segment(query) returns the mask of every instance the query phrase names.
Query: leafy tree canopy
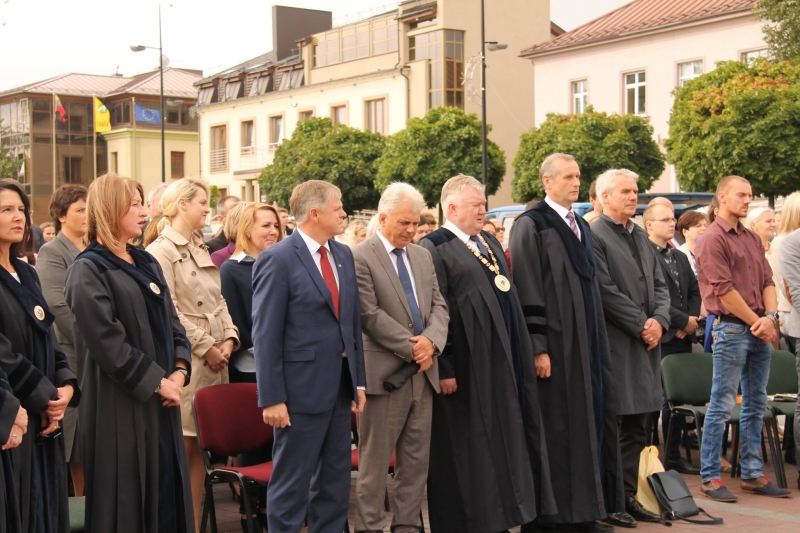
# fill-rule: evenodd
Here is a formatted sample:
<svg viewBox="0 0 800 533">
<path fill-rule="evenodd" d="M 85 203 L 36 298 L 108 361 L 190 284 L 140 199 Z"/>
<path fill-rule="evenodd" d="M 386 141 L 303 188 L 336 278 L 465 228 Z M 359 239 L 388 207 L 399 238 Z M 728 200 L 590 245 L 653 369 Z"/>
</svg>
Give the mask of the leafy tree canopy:
<svg viewBox="0 0 800 533">
<path fill-rule="evenodd" d="M 6 148 L 5 138 L 8 128 L 3 127 L 2 123 L 2 119 L 0 119 L 0 179 L 13 178 L 21 166 L 22 160 L 16 158 L 9 154 Z"/>
<path fill-rule="evenodd" d="M 581 185 L 579 201 L 587 201 L 590 183 L 604 171 L 614 168 L 626 168 L 639 174 L 639 189 L 645 192 L 665 169 L 664 157 L 652 136 L 653 128 L 646 119 L 635 115 L 611 115 L 596 111 L 589 105 L 583 114 L 548 114 L 545 122 L 521 136 L 520 146 L 514 162 L 514 178 L 512 184 L 512 196 L 515 201 L 523 203 L 545 197 L 544 189 L 539 176 L 540 166 L 548 155 L 559 152 L 573 155 L 581 169 Z"/>
<path fill-rule="evenodd" d="M 788 194 L 797 189 L 800 172 L 800 67 L 787 62 L 773 63 L 759 59 L 752 65 L 734 61 L 718 63 L 716 69 L 687 83 L 684 87 L 676 89 L 670 124 L 670 137 L 666 142 L 669 162 L 675 164 L 681 188 L 690 191 L 713 191 L 721 177 L 733 174 L 750 179 L 754 194 L 771 197 Z"/>
<path fill-rule="evenodd" d="M 374 183 L 377 159 L 381 156 L 385 138 L 378 134 L 369 133 L 343 125 L 333 126 L 330 118 L 312 118 L 299 122 L 291 138 L 283 143 L 276 151 L 273 164 L 264 168 L 259 178 L 260 187 L 270 200 L 287 207 L 292 191 L 296 185 L 309 180 L 327 180 L 340 188 L 345 210 L 352 211 L 377 207 L 379 199 Z"/>
<path fill-rule="evenodd" d="M 461 173 L 473 176 L 480 180 L 482 176 L 482 143 L 481 122 L 476 114 L 467 114 L 462 110 L 451 107 L 438 107 L 430 110 L 424 117 L 410 119 L 405 128 L 388 138 L 381 158 L 376 183 L 380 191 L 396 180 L 414 185 L 423 195 L 429 207 L 438 204 L 442 187 L 448 179 Z M 495 194 L 505 176 L 505 154 L 491 139 L 488 144 L 487 194 Z"/>
<path fill-rule="evenodd" d="M 763 30 L 764 35 L 770 51 L 770 56 L 776 60 L 788 60 L 800 57 L 800 0 L 761 0 L 754 9 L 758 19 L 768 21 Z"/>
</svg>

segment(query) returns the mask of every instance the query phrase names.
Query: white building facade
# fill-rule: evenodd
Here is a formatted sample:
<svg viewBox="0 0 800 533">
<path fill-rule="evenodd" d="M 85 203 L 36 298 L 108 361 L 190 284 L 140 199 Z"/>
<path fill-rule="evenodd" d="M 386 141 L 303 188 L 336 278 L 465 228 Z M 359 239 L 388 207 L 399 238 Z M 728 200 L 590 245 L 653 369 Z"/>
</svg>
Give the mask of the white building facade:
<svg viewBox="0 0 800 533">
<path fill-rule="evenodd" d="M 742 60 L 747 61 L 767 54 L 760 23 L 752 13 L 755 0 L 705 0 L 690 4 L 657 0 L 637 0 L 554 40 L 523 51 L 522 56 L 532 62 L 534 71 L 535 124 L 539 127 L 546 119 L 547 113 L 580 113 L 590 104 L 598 111 L 621 114 L 634 113 L 648 118 L 654 129 L 654 138 L 664 152 L 664 140 L 668 137 L 670 114 L 674 99 L 672 91 L 689 80 L 713 69 L 718 61 Z M 674 168 L 667 164 L 667 169 L 648 192 L 678 192 L 679 188 Z"/>
</svg>

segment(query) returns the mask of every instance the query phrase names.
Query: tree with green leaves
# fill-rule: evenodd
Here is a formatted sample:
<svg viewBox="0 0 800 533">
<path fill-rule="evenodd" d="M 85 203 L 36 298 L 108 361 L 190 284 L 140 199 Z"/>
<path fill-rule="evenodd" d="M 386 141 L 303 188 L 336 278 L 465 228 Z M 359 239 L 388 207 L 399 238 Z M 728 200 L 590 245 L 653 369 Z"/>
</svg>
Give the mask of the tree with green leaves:
<svg viewBox="0 0 800 533">
<path fill-rule="evenodd" d="M 727 175 L 738 175 L 749 179 L 755 195 L 766 195 L 773 203 L 775 196 L 785 195 L 797 190 L 800 173 L 800 66 L 785 62 L 775 63 L 759 60 L 750 65 L 737 61 L 719 62 L 716 69 L 688 82 L 685 86 L 675 90 L 675 100 L 671 114 L 669 138 L 666 142 L 668 161 L 676 166 L 679 184 L 686 191 L 713 191 L 721 178 Z"/>
<path fill-rule="evenodd" d="M 0 179 L 13 178 L 22 165 L 22 160 L 16 158 L 9 154 L 5 140 L 9 129 L 2 126 L 2 119 L 0 119 Z"/>
<path fill-rule="evenodd" d="M 775 60 L 789 60 L 800 57 L 800 0 L 761 0 L 753 9 L 759 19 L 768 22 L 762 29 L 769 48 L 771 58 Z"/>
<path fill-rule="evenodd" d="M 299 122 L 291 138 L 282 143 L 275 153 L 273 164 L 264 168 L 259 178 L 260 187 L 270 200 L 285 206 L 289 206 L 289 199 L 295 186 L 309 180 L 324 180 L 332 183 L 341 189 L 344 209 L 348 211 L 376 208 L 380 197 L 374 184 L 377 167 L 376 163 L 383 149 L 384 139 L 381 135 L 363 131 L 343 125 L 334 126 L 329 118 L 311 118 Z"/>
<path fill-rule="evenodd" d="M 547 155 L 558 152 L 574 155 L 581 171 L 580 201 L 587 201 L 590 183 L 606 170 L 614 168 L 626 168 L 639 174 L 639 190 L 644 191 L 650 187 L 655 179 L 663 173 L 665 166 L 664 157 L 652 136 L 653 128 L 645 118 L 634 115 L 611 115 L 596 111 L 589 105 L 583 114 L 548 114 L 545 122 L 522 135 L 517 155 L 514 161 L 514 178 L 512 184 L 512 196 L 515 201 L 523 203 L 536 199 L 543 199 L 545 194 L 538 171 Z"/>
<path fill-rule="evenodd" d="M 482 123 L 476 114 L 468 114 L 459 109 L 451 107 L 432 108 L 423 118 L 413 118 L 408 121 L 406 127 L 388 138 L 381 158 L 376 183 L 379 190 L 385 189 L 390 183 L 398 181 L 412 184 L 422 193 L 428 206 L 439 204 L 442 186 L 450 178 L 459 174 L 471 175 L 480 180 L 482 176 Z M 505 175 L 505 155 L 495 142 L 488 141 L 488 152 L 487 195 L 496 193 Z"/>
</svg>

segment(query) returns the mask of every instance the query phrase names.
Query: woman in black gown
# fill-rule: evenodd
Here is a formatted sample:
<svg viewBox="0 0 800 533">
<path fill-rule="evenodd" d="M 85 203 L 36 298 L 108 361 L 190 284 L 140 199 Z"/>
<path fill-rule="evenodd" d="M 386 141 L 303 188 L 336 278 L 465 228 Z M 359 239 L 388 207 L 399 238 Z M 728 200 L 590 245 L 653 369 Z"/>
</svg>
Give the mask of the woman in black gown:
<svg viewBox="0 0 800 533">
<path fill-rule="evenodd" d="M 90 186 L 87 203 L 87 246 L 67 271 L 65 297 L 74 317 L 73 333 L 84 399 L 79 410 L 83 441 L 86 501 L 85 531 L 89 533 L 194 533 L 195 529 L 180 415 L 180 399 L 184 386 L 189 382 L 191 347 L 178 318 L 159 264 L 151 255 L 127 243 L 141 234 L 146 212 L 143 206 L 141 184 L 131 179 L 108 174 L 95 180 Z"/>
<path fill-rule="evenodd" d="M 20 515 L 20 531 L 42 533 L 65 533 L 69 531 L 68 490 L 64 444 L 59 424 L 68 405 L 76 406 L 80 398 L 76 379 L 56 341 L 53 328 L 54 316 L 49 310 L 41 291 L 38 276 L 32 267 L 18 258 L 29 248 L 31 236 L 30 203 L 20 184 L 12 180 L 1 180 L 0 186 L 0 368 L 7 376 L 14 395 L 28 412 L 28 430 L 20 445 L 12 454 L 13 475 Z"/>
</svg>

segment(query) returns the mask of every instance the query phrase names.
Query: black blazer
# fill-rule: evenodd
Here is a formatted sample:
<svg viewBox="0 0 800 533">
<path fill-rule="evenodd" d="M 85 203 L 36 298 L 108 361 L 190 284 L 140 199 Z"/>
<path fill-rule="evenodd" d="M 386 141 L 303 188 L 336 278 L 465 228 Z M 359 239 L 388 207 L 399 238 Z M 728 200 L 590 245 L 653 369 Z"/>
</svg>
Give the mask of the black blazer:
<svg viewBox="0 0 800 533">
<path fill-rule="evenodd" d="M 674 339 L 678 329 L 684 328 L 687 324 L 690 316 L 699 316 L 701 305 L 701 298 L 698 283 L 687 257 L 677 249 L 673 248 L 673 256 L 677 261 L 679 277 L 677 281 L 668 267 L 664 255 L 656 251 L 656 255 L 670 294 L 670 328 L 661 338 L 662 343 L 667 343 Z M 680 289 L 676 282 L 676 281 L 680 284 Z"/>
</svg>

